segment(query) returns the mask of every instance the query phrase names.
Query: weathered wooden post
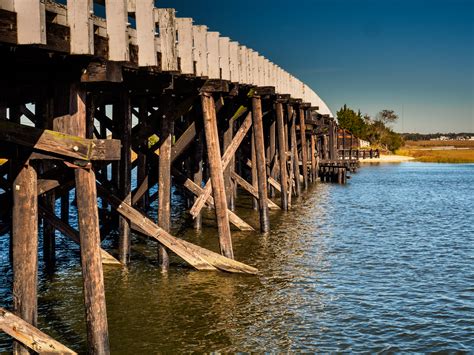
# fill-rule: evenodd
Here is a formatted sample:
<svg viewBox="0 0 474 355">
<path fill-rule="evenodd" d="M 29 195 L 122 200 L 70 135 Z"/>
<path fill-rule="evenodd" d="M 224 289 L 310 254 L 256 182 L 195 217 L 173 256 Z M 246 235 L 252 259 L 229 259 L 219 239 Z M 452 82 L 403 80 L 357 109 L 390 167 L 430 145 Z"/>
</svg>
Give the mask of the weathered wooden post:
<svg viewBox="0 0 474 355">
<path fill-rule="evenodd" d="M 138 151 L 137 174 L 137 187 L 144 183 L 148 180 L 148 169 L 147 154 L 142 152 Z M 139 117 L 138 117 L 140 125 L 145 125 L 147 121 L 148 117 L 148 112 L 147 103 L 145 98 L 141 98 L 139 101 L 138 112 Z M 148 187 L 145 192 L 141 198 L 137 201 L 137 206 L 142 208 L 144 210 L 148 209 L 149 201 L 149 192 Z M 146 149 L 148 146 L 148 141 L 149 140 L 145 139 L 140 143 L 144 146 L 141 148 Z"/>
<path fill-rule="evenodd" d="M 297 142 L 296 133 L 296 116 L 292 105 L 288 103 L 288 118 L 290 125 L 290 139 L 292 155 L 293 167 L 293 172 L 296 190 L 296 196 L 301 196 L 301 183 L 299 169 L 299 162 Z"/>
<path fill-rule="evenodd" d="M 251 170 L 252 185 L 257 191 L 258 187 L 258 182 L 257 163 L 256 165 L 257 158 L 255 142 L 255 134 L 254 130 L 252 130 L 251 135 L 251 159 L 252 163 Z M 258 210 L 258 199 L 254 197 L 252 197 L 252 206 L 254 210 Z"/>
<path fill-rule="evenodd" d="M 234 258 L 233 251 L 230 227 L 227 211 L 227 202 L 225 192 L 225 188 L 220 148 L 214 99 L 211 93 L 203 92 L 201 96 L 203 116 L 209 164 L 209 169 L 212 186 L 219 237 L 221 253 L 225 256 L 232 259 Z"/>
<path fill-rule="evenodd" d="M 263 233 L 269 232 L 270 226 L 268 204 L 266 164 L 263 128 L 262 109 L 261 97 L 254 95 L 252 98 L 253 129 L 255 144 L 255 156 L 256 160 L 251 163 L 257 167 L 258 192 L 259 196 L 258 202 L 259 204 L 260 222 L 260 228 Z"/>
<path fill-rule="evenodd" d="M 161 142 L 159 156 L 159 183 L 158 192 L 159 196 L 158 219 L 158 225 L 169 233 L 171 225 L 171 151 L 172 143 L 173 121 L 172 117 L 163 116 L 161 119 L 161 125 L 160 140 Z M 164 246 L 159 245 L 159 265 L 163 271 L 167 271 L 169 268 L 169 256 Z"/>
<path fill-rule="evenodd" d="M 113 117 L 119 122 L 117 122 L 121 136 L 121 141 L 122 145 L 121 152 L 121 158 L 119 164 L 119 171 L 120 175 L 119 180 L 119 193 L 124 202 L 131 204 L 132 197 L 131 196 L 131 148 L 132 150 L 131 144 L 132 134 L 131 136 L 132 122 L 131 105 L 128 90 L 120 90 L 118 97 L 118 109 L 119 117 Z M 119 215 L 119 259 L 125 266 L 130 262 L 131 239 L 131 228 L 129 220 Z"/>
<path fill-rule="evenodd" d="M 234 196 L 233 191 L 234 189 L 231 177 L 231 173 L 235 171 L 235 159 L 232 159 L 228 166 L 224 171 L 224 175 L 226 191 L 227 202 L 229 210 L 235 210 L 234 200 Z M 225 151 L 231 143 L 233 138 L 234 121 L 231 117 L 230 119 L 226 119 L 227 126 L 224 132 L 223 139 L 223 150 Z"/>
<path fill-rule="evenodd" d="M 202 131 L 197 134 L 195 142 L 194 159 L 194 166 L 193 179 L 194 183 L 200 187 L 202 187 L 203 175 L 203 159 L 204 137 Z M 194 219 L 194 228 L 198 230 L 202 230 L 202 214 L 200 211 Z"/>
<path fill-rule="evenodd" d="M 37 281 L 38 259 L 38 218 L 37 195 L 37 173 L 28 161 L 21 164 L 13 182 L 12 237 L 13 275 L 13 307 L 14 313 L 35 327 L 37 323 Z M 14 342 L 14 354 L 29 354 L 28 349 L 19 343 Z"/>
<path fill-rule="evenodd" d="M 311 129 L 311 176 L 311 180 L 313 183 L 316 182 L 317 176 L 317 160 L 316 153 L 317 155 L 316 146 L 316 138 L 313 129 Z"/>
<path fill-rule="evenodd" d="M 307 155 L 306 132 L 305 110 L 300 104 L 299 109 L 300 131 L 301 144 L 301 148 L 302 154 L 301 152 L 302 162 L 302 168 L 304 188 L 307 189 L 308 187 L 308 181 L 307 164 L 308 160 Z"/>
<path fill-rule="evenodd" d="M 78 222 L 80 234 L 81 256 L 81 262 L 84 288 L 84 298 L 89 352 L 95 354 L 106 354 L 110 352 L 109 345 L 104 283 L 100 247 L 100 234 L 95 173 L 91 167 L 75 169 L 76 190 L 78 215 Z M 72 84 L 70 95 L 70 116 L 66 116 L 58 123 L 58 127 L 64 133 L 85 137 L 86 131 L 86 90 L 78 84 Z"/>
<path fill-rule="evenodd" d="M 283 107 L 282 102 L 278 101 L 276 103 L 276 115 L 278 138 L 278 149 L 280 169 L 280 178 L 281 192 L 280 196 L 281 202 L 281 208 L 284 210 L 288 210 L 288 186 L 287 167 L 286 144 L 286 133 L 285 131 Z"/>
</svg>

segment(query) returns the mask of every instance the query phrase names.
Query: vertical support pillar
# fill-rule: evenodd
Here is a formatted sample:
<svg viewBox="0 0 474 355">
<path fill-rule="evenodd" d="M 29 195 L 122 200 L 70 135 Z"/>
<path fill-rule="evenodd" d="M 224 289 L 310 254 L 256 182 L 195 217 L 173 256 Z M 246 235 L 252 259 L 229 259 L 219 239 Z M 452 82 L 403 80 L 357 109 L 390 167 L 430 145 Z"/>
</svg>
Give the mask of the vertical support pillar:
<svg viewBox="0 0 474 355">
<path fill-rule="evenodd" d="M 302 160 L 302 169 L 304 188 L 307 189 L 308 187 L 308 175 L 307 164 L 308 160 L 307 155 L 306 132 L 305 111 L 302 107 L 301 107 L 299 107 L 300 129 L 301 142 Z"/>
<path fill-rule="evenodd" d="M 296 133 L 296 120 L 294 110 L 292 105 L 288 105 L 288 118 L 290 122 L 290 136 L 291 146 L 293 165 L 293 171 L 296 189 L 296 196 L 301 196 L 301 184 L 299 170 L 299 162 L 297 142 Z"/>
<path fill-rule="evenodd" d="M 126 203 L 131 204 L 132 199 L 131 194 L 131 137 L 132 119 L 130 98 L 127 90 L 121 90 L 119 95 L 118 110 L 120 113 L 119 117 L 114 117 L 118 122 L 120 129 L 122 147 L 121 150 L 121 156 L 119 168 L 119 190 L 120 197 Z M 119 247 L 118 249 L 120 262 L 126 265 L 130 262 L 131 239 L 131 230 L 130 221 L 122 216 L 119 216 Z"/>
<path fill-rule="evenodd" d="M 227 211 L 227 202 L 225 192 L 224 176 L 222 166 L 216 115 L 214 100 L 211 93 L 202 93 L 201 96 L 205 132 L 208 156 L 210 174 L 212 185 L 213 194 L 215 206 L 215 211 L 218 229 L 221 253 L 225 256 L 232 259 L 234 258 L 233 251 L 230 227 Z"/>
<path fill-rule="evenodd" d="M 263 233 L 269 232 L 270 226 L 268 204 L 266 164 L 265 155 L 265 149 L 263 128 L 262 107 L 261 98 L 255 95 L 252 99 L 253 125 L 254 138 L 255 142 L 255 148 L 256 160 L 252 162 L 252 165 L 256 165 L 257 169 L 258 189 L 259 198 L 260 228 Z"/>
<path fill-rule="evenodd" d="M 335 128 L 334 121 L 332 120 L 330 120 L 329 125 L 329 159 L 334 161 L 335 159 L 336 161 L 335 146 L 336 142 L 335 141 Z"/>
<path fill-rule="evenodd" d="M 86 318 L 88 345 L 88 352 L 94 354 L 110 354 L 104 284 L 100 248 L 100 234 L 97 201 L 96 180 L 94 170 L 90 169 L 76 169 L 75 173 L 78 217 L 78 222 L 80 234 L 81 260 Z M 65 117 L 59 125 L 64 133 L 85 137 L 86 131 L 86 91 L 77 84 L 72 84 L 70 95 L 70 117 Z"/>
<path fill-rule="evenodd" d="M 148 178 L 147 157 L 146 153 L 138 152 L 137 173 L 137 186 L 139 186 Z M 145 98 L 142 98 L 139 103 L 139 108 L 138 106 L 139 114 L 139 124 L 146 124 L 148 116 L 148 112 Z M 149 190 L 147 189 L 143 196 L 139 200 L 136 204 L 145 211 L 148 207 L 149 201 Z M 146 138 L 142 143 L 146 148 L 148 142 Z"/>
<path fill-rule="evenodd" d="M 172 143 L 173 121 L 172 117 L 163 116 L 161 120 L 161 126 L 160 139 L 162 142 L 160 146 L 159 161 L 159 165 L 158 192 L 159 196 L 158 207 L 158 225 L 166 231 L 170 232 L 171 224 L 171 151 Z M 164 246 L 160 244 L 158 252 L 159 262 L 162 271 L 167 271 L 169 268 L 169 256 Z"/>
<path fill-rule="evenodd" d="M 276 121 L 272 116 L 272 120 L 270 124 L 269 131 L 269 156 L 268 160 L 270 164 L 269 171 L 271 177 L 275 179 L 276 172 L 274 175 L 275 169 L 273 169 L 272 163 L 276 164 L 275 160 L 276 156 Z M 275 189 L 270 184 L 270 196 L 273 197 L 275 196 Z"/>
<path fill-rule="evenodd" d="M 36 327 L 37 321 L 37 281 L 38 259 L 38 227 L 37 194 L 37 175 L 34 168 L 27 162 L 21 166 L 13 182 L 12 237 L 13 271 L 13 307 L 14 313 L 30 324 Z M 14 354 L 29 354 L 28 348 L 15 341 L 14 348 Z"/>
<path fill-rule="evenodd" d="M 252 186 L 256 189 L 258 189 L 257 166 L 256 162 L 257 160 L 255 142 L 255 134 L 254 130 L 252 130 L 251 135 L 251 158 L 252 164 L 251 168 Z M 258 210 L 258 200 L 254 197 L 252 197 L 252 206 L 254 210 Z"/>
<path fill-rule="evenodd" d="M 313 131 L 311 131 L 311 146 L 310 150 L 311 154 L 311 180 L 313 183 L 316 182 L 317 174 L 317 170 L 316 151 L 316 140 L 315 135 Z"/>
<path fill-rule="evenodd" d="M 235 169 L 234 165 L 235 163 L 235 158 L 233 158 L 227 167 L 224 171 L 225 186 L 226 190 L 227 203 L 230 210 L 235 210 L 233 188 L 234 190 L 233 183 L 231 178 L 231 174 Z M 234 122 L 232 119 L 228 120 L 228 125 L 224 133 L 223 138 L 223 146 L 224 152 L 232 141 L 233 136 Z"/>
<path fill-rule="evenodd" d="M 281 208 L 284 210 L 288 210 L 288 185 L 287 168 L 286 145 L 286 139 L 283 110 L 283 106 L 281 102 L 276 102 L 276 115 L 278 138 L 278 149 L 280 169 L 281 199 Z"/>
<path fill-rule="evenodd" d="M 200 187 L 202 187 L 203 175 L 203 152 L 204 140 L 203 133 L 201 132 L 197 134 L 195 143 L 194 160 L 194 164 L 193 181 Z M 202 229 L 202 211 L 194 218 L 194 227 L 197 231 Z"/>
</svg>

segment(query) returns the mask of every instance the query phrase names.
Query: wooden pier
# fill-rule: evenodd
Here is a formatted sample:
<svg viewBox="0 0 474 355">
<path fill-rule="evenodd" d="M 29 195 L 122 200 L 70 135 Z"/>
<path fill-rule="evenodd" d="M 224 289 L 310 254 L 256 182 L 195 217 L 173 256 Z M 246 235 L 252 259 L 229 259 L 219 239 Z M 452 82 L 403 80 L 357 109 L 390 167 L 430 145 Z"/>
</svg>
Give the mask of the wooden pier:
<svg viewBox="0 0 474 355">
<path fill-rule="evenodd" d="M 0 0 L 0 56 L 2 60 L 0 89 L 0 235 L 10 235 L 13 276 L 13 314 L 0 309 L 0 328 L 15 338 L 15 354 L 28 351 L 71 352 L 44 335 L 40 349 L 32 339 L 36 331 L 37 305 L 38 239 L 42 237 L 44 263 L 52 270 L 55 264 L 55 229 L 80 245 L 88 345 L 89 353 L 109 354 L 109 341 L 102 265 L 106 263 L 124 267 L 130 262 L 131 231 L 158 241 L 156 253 L 161 271 L 169 270 L 169 253 L 173 252 L 195 269 L 254 274 L 259 270 L 234 260 L 232 230 L 269 232 L 271 209 L 290 210 L 295 197 L 302 195 L 310 185 L 319 181 L 345 183 L 347 172 L 356 169 L 358 157 L 345 154 L 346 146 L 339 147 L 338 125 L 327 106 L 311 88 L 257 52 L 201 25 L 194 24 L 192 18 L 178 18 L 174 9 L 154 8 L 154 0 L 68 0 L 61 3 L 50 0 Z M 216 253 L 171 235 L 171 189 L 173 184 L 187 194 L 195 229 L 202 228 L 201 211 L 205 205 L 214 210 L 220 251 Z M 260 217 L 259 226 L 252 226 L 234 212 L 237 192 L 250 194 Z M 112 231 L 118 232 L 118 251 L 113 253 L 102 250 L 101 241 Z M 159 199 L 156 222 L 147 217 L 152 202 Z M 70 210 L 78 208 L 78 231 L 70 225 Z M 31 335 L 23 336 L 11 328 L 20 323 Z M 70 196 L 73 190 L 77 207 L 71 205 Z M 44 226 L 42 235 L 37 235 L 40 221 Z M 150 193 L 157 186 L 157 194 Z"/>
</svg>

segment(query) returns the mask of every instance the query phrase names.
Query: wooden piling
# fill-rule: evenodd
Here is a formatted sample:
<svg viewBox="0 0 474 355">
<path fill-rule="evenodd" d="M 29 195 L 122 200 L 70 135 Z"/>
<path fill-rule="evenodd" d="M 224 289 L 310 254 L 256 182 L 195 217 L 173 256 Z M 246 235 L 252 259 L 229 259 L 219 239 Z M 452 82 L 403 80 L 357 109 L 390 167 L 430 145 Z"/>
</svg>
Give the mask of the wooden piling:
<svg viewBox="0 0 474 355">
<path fill-rule="evenodd" d="M 159 184 L 158 191 L 159 195 L 158 216 L 158 225 L 167 232 L 169 232 L 171 227 L 171 151 L 172 143 L 173 121 L 172 117 L 165 116 L 161 118 L 160 128 L 161 126 L 160 139 L 161 143 L 159 157 L 159 176 L 158 180 Z M 164 246 L 160 244 L 158 252 L 160 266 L 163 272 L 169 270 L 169 256 Z"/>
<path fill-rule="evenodd" d="M 255 144 L 255 159 L 252 163 L 252 166 L 257 166 L 257 176 L 259 197 L 258 201 L 260 217 L 260 228 L 262 232 L 267 233 L 270 229 L 269 212 L 267 198 L 268 198 L 267 189 L 267 175 L 266 168 L 265 149 L 263 128 L 262 109 L 262 104 L 260 96 L 252 96 L 253 129 Z"/>
<path fill-rule="evenodd" d="M 84 299 L 86 315 L 86 323 L 89 353 L 96 354 L 106 354 L 110 352 L 109 343 L 104 284 L 101 257 L 99 220 L 97 204 L 96 177 L 92 168 L 77 168 L 75 172 L 77 203 L 81 250 L 81 262 L 83 278 Z M 70 115 L 63 118 L 59 125 L 62 132 L 84 137 L 86 132 L 86 92 L 79 84 L 72 84 L 70 94 Z"/>
<path fill-rule="evenodd" d="M 283 106 L 281 102 L 276 102 L 276 115 L 278 138 L 278 149 L 280 169 L 280 178 L 281 192 L 280 196 L 281 202 L 281 208 L 284 210 L 288 210 L 288 184 L 287 169 L 286 142 L 286 138 L 284 120 Z"/>
<path fill-rule="evenodd" d="M 296 196 L 301 196 L 301 185 L 299 164 L 299 160 L 297 143 L 296 130 L 296 116 L 292 105 L 288 103 L 288 120 L 290 124 L 290 139 L 292 155 L 293 167 L 293 177 L 295 184 L 295 192 Z"/>
<path fill-rule="evenodd" d="M 304 189 L 307 189 L 309 185 L 308 184 L 308 172 L 307 165 L 308 161 L 307 154 L 306 129 L 305 114 L 305 110 L 300 105 L 299 110 L 300 129 L 301 147 L 302 167 L 303 183 Z"/>
<path fill-rule="evenodd" d="M 218 133 L 214 99 L 210 93 L 202 93 L 201 97 L 205 132 L 210 174 L 215 207 L 215 213 L 217 222 L 219 237 L 220 247 L 222 255 L 232 259 L 234 258 L 233 251 L 230 227 L 227 211 L 227 202 L 225 192 L 225 188 Z"/>
<path fill-rule="evenodd" d="M 116 104 L 119 105 L 118 111 L 120 114 L 118 121 L 120 129 L 122 147 L 121 150 L 121 157 L 119 167 L 120 178 L 119 179 L 119 190 L 120 196 L 125 202 L 130 203 L 132 199 L 131 194 L 131 148 L 131 141 L 132 137 L 131 133 L 132 125 L 132 119 L 130 98 L 127 90 L 122 90 L 118 96 L 119 102 Z M 130 222 L 125 218 L 119 215 L 119 250 L 118 248 L 119 259 L 122 264 L 126 265 L 130 262 L 131 239 L 131 231 Z"/>
<path fill-rule="evenodd" d="M 34 326 L 37 324 L 37 289 L 38 251 L 38 218 L 37 195 L 37 174 L 34 168 L 27 162 L 20 165 L 18 172 L 13 182 L 12 237 L 13 275 L 13 307 L 14 313 L 25 321 Z M 15 341 L 14 348 L 14 354 L 29 354 L 28 349 L 21 344 Z"/>
</svg>

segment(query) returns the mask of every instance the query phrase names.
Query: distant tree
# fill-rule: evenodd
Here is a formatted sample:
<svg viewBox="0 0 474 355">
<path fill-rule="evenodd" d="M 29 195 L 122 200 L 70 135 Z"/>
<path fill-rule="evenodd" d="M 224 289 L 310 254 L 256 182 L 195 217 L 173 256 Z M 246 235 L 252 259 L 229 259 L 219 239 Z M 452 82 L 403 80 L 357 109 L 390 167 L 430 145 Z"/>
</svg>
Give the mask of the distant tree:
<svg viewBox="0 0 474 355">
<path fill-rule="evenodd" d="M 393 110 L 385 110 L 387 109 L 380 111 L 376 116 L 376 121 L 380 121 L 381 122 L 385 125 L 395 123 L 398 119 L 399 117 L 395 113 Z"/>
<path fill-rule="evenodd" d="M 358 137 L 360 137 L 364 134 L 365 124 L 362 118 L 360 111 L 357 113 L 353 110 L 344 105 L 337 113 L 337 117 L 339 122 L 339 126 L 344 129 L 348 130 Z"/>
</svg>

